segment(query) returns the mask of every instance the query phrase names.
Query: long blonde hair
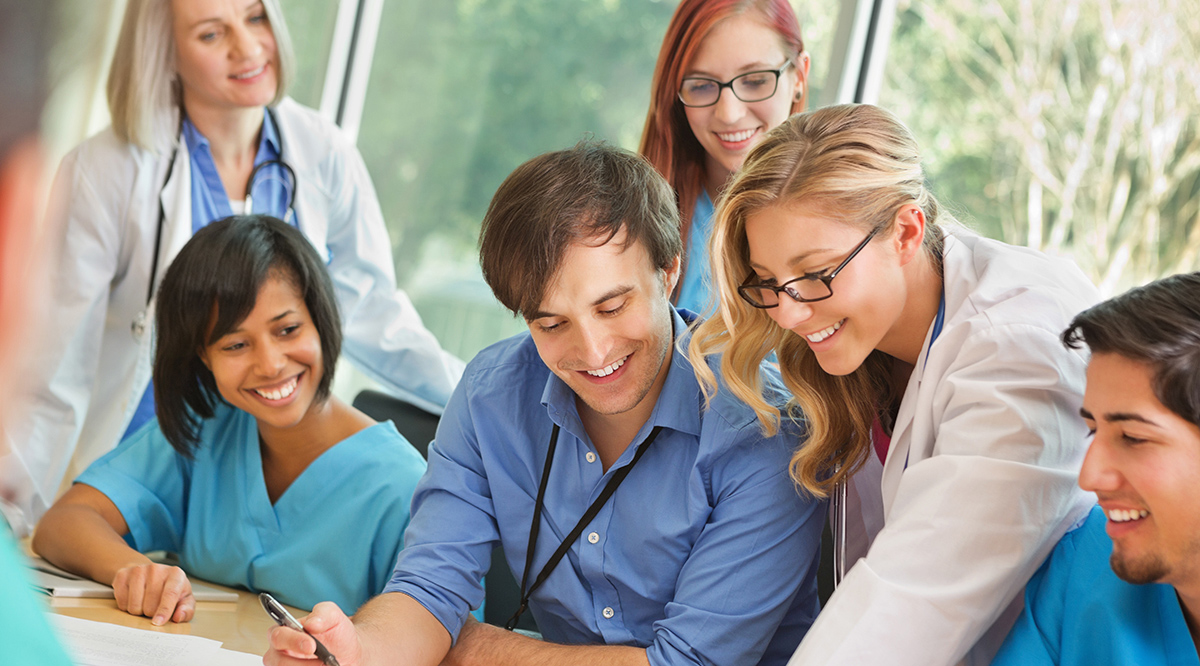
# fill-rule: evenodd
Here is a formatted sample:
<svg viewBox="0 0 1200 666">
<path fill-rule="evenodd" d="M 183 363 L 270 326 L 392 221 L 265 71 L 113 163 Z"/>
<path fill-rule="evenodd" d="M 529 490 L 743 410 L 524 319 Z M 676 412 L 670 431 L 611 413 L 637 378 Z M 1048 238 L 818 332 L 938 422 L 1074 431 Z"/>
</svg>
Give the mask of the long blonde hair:
<svg viewBox="0 0 1200 666">
<path fill-rule="evenodd" d="M 173 142 L 179 130 L 181 98 L 178 79 L 170 0 L 128 0 L 108 77 L 106 90 L 113 131 L 118 138 L 148 150 L 164 152 Z M 276 63 L 277 91 L 270 104 L 275 105 L 284 98 L 295 70 L 295 56 L 289 33 L 278 0 L 262 0 L 275 40 L 278 54 Z"/>
<path fill-rule="evenodd" d="M 869 105 L 841 105 L 793 116 L 771 132 L 752 151 L 728 188 L 716 212 L 710 247 L 714 285 L 720 298 L 717 313 L 698 327 L 689 345 L 689 356 L 709 399 L 718 387 L 705 357 L 718 353 L 725 383 L 734 394 L 753 408 L 766 435 L 777 432 L 781 413 L 765 399 L 758 366 L 772 350 L 777 353 L 782 379 L 794 398 L 789 408 L 802 413 L 807 422 L 806 437 L 791 458 L 790 473 L 798 485 L 821 497 L 859 468 L 870 453 L 870 428 L 881 407 L 890 404 L 893 358 L 874 350 L 855 372 L 837 377 L 823 371 L 803 338 L 778 326 L 766 311 L 749 306 L 736 290 L 752 272 L 744 221 L 751 215 L 769 207 L 798 204 L 815 205 L 843 224 L 879 230 L 878 237 L 889 237 L 898 211 L 906 204 L 916 204 L 926 216 L 924 248 L 940 271 L 942 234 L 937 224 L 940 206 L 925 186 L 918 147 L 910 131 L 891 112 Z"/>
</svg>

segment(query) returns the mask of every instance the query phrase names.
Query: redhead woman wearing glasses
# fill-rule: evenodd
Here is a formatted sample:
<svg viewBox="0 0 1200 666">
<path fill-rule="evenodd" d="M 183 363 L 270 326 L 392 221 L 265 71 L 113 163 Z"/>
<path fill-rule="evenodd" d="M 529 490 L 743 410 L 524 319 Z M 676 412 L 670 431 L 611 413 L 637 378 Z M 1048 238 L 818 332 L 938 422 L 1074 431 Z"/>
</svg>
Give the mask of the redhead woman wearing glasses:
<svg viewBox="0 0 1200 666">
<path fill-rule="evenodd" d="M 712 353 L 723 352 L 722 369 L 731 392 L 754 407 L 765 430 L 775 432 L 780 415 L 764 401 L 754 365 L 774 351 L 797 409 L 807 415 L 808 431 L 791 458 L 791 475 L 805 491 L 831 497 L 837 589 L 791 660 L 790 664 L 987 664 L 1015 619 L 1023 586 L 1055 541 L 1094 501 L 1074 485 L 1087 437 L 1079 418 L 1086 361 L 1057 338 L 1072 316 L 1097 300 L 1096 290 L 1073 264 L 973 234 L 956 226 L 927 189 L 915 139 L 898 119 L 878 107 L 848 105 L 792 116 L 754 149 L 718 207 L 711 248 L 720 309 L 697 330 L 690 349 L 696 368 Z"/>
<path fill-rule="evenodd" d="M 681 235 L 685 242 L 684 270 L 674 297 L 677 305 L 699 313 L 710 305 L 711 283 L 707 245 L 712 226 L 713 208 L 731 174 L 739 169 L 747 154 L 771 129 L 805 106 L 809 62 L 795 14 L 788 0 L 683 0 L 675 11 L 664 38 L 653 77 L 651 101 L 639 151 L 664 175 L 677 192 L 681 213 Z"/>
</svg>

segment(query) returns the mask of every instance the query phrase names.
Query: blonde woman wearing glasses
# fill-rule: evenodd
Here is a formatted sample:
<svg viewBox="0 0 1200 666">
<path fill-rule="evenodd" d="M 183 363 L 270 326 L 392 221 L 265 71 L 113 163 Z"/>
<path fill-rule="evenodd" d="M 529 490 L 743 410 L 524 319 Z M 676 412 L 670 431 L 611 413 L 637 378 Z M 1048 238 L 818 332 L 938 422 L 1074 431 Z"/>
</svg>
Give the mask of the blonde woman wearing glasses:
<svg viewBox="0 0 1200 666">
<path fill-rule="evenodd" d="M 794 116 L 772 131 L 747 159 L 718 208 L 711 249 L 720 304 L 717 314 L 700 326 L 689 349 L 697 368 L 708 355 L 723 352 L 722 369 L 731 391 L 754 408 L 765 430 L 775 432 L 780 415 L 763 399 L 755 364 L 774 351 L 797 408 L 808 418 L 808 432 L 790 461 L 792 476 L 804 490 L 832 498 L 837 589 L 791 660 L 790 664 L 986 664 L 1020 610 L 1020 590 L 1057 539 L 1093 502 L 1074 485 L 1086 436 L 1078 416 L 1084 382 L 1085 359 L 1062 346 L 1057 337 L 1073 315 L 1096 301 L 1096 290 L 1074 265 L 949 226 L 950 219 L 926 187 L 915 139 L 897 118 L 877 107 L 847 105 Z"/>
</svg>

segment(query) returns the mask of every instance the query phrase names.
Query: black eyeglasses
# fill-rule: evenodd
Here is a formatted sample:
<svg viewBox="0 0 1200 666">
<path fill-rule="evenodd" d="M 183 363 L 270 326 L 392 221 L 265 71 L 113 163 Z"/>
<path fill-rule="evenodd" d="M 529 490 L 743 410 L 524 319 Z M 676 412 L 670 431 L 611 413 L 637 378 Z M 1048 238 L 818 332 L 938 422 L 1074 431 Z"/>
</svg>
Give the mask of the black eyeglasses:
<svg viewBox="0 0 1200 666">
<path fill-rule="evenodd" d="M 776 92 L 780 75 L 794 62 L 790 59 L 777 69 L 752 71 L 740 75 L 724 83 L 710 78 L 692 77 L 683 79 L 678 94 L 679 99 L 686 107 L 705 107 L 714 105 L 718 102 L 722 89 L 729 88 L 738 99 L 747 103 L 762 101 L 771 98 Z"/>
<path fill-rule="evenodd" d="M 829 273 L 824 275 L 807 275 L 792 279 L 778 286 L 749 283 L 756 277 L 753 272 L 738 289 L 739 295 L 748 303 L 754 307 L 762 309 L 769 309 L 779 306 L 779 293 L 786 293 L 792 300 L 805 303 L 825 300 L 833 295 L 831 282 L 860 251 L 869 243 L 879 230 L 878 226 L 869 233 L 865 239 L 855 247 L 848 257 Z"/>
</svg>

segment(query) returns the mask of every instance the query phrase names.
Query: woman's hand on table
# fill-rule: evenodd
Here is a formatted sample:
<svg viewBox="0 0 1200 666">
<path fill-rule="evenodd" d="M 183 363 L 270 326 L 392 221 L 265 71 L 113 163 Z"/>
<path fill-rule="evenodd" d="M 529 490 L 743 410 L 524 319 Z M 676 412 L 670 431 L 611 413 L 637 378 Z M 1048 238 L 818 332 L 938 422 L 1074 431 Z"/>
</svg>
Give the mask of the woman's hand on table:
<svg viewBox="0 0 1200 666">
<path fill-rule="evenodd" d="M 190 582 L 181 568 L 163 564 L 146 563 L 127 566 L 118 570 L 111 583 L 118 608 L 133 615 L 150 617 L 154 625 L 163 625 L 169 620 L 177 623 L 190 621 L 194 615 L 195 603 Z"/>
</svg>

